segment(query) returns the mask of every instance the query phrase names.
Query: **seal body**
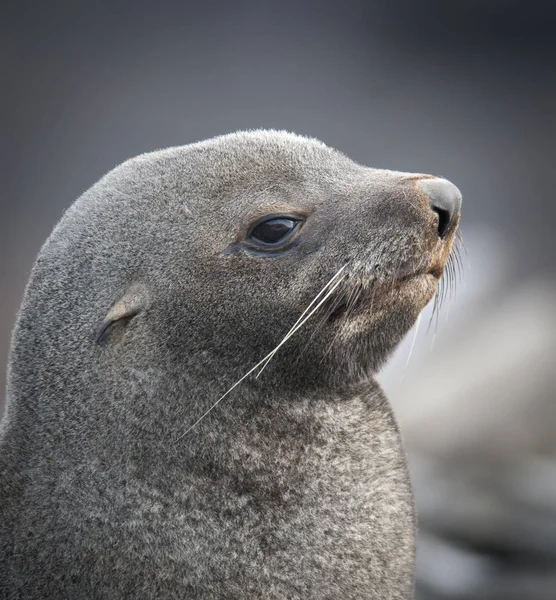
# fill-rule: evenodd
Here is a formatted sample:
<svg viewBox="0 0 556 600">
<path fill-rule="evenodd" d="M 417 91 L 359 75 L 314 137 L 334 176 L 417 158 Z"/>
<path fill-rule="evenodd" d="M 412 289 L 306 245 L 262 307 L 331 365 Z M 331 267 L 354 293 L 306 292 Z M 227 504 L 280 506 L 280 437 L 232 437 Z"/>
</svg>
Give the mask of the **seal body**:
<svg viewBox="0 0 556 600">
<path fill-rule="evenodd" d="M 246 132 L 138 157 L 113 170 L 69 209 L 39 254 L 22 305 L 11 346 L 7 414 L 2 424 L 0 454 L 0 598 L 381 599 L 412 597 L 415 529 L 411 491 L 403 448 L 391 409 L 372 376 L 401 339 L 433 294 L 450 249 L 454 229 L 442 240 L 426 194 L 417 189 L 421 176 L 364 168 L 317 141 L 277 132 Z M 214 405 L 250 368 L 276 347 L 310 305 L 314 314 L 276 353 L 259 377 L 248 377 Z"/>
</svg>

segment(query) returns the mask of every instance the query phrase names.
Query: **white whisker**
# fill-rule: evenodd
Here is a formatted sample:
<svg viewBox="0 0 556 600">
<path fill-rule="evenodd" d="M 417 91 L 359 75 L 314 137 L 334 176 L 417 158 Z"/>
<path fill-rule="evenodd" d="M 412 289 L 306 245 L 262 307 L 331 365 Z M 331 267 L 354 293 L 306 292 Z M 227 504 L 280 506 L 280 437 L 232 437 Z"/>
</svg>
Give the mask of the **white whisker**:
<svg viewBox="0 0 556 600">
<path fill-rule="evenodd" d="M 242 382 L 262 365 L 257 377 L 262 371 L 281 346 L 311 317 L 330 296 L 343 280 L 341 279 L 331 285 L 342 273 L 349 263 L 349 262 L 341 267 L 319 292 L 303 312 L 296 322 L 276 347 L 237 381 L 217 400 L 182 434 L 174 441 L 176 442 L 183 438 L 188 433 L 200 422 L 227 396 Z M 318 304 L 311 310 L 313 306 L 323 294 L 325 294 Z"/>
<path fill-rule="evenodd" d="M 410 361 L 418 334 L 421 321 L 422 312 L 418 315 L 417 321 L 415 327 L 415 331 L 410 349 L 406 362 L 404 369 L 406 369 Z"/>
<path fill-rule="evenodd" d="M 311 308 L 318 300 L 322 294 L 326 292 L 327 288 L 332 284 L 343 271 L 349 263 L 345 263 L 325 285 L 313 299 L 300 316 L 286 335 L 289 335 L 296 327 Z"/>
<path fill-rule="evenodd" d="M 298 320 L 294 326 L 286 335 L 270 354 L 261 361 L 262 362 L 266 361 L 257 375 L 257 378 L 268 364 L 279 348 L 313 315 L 332 294 L 342 281 L 343 280 L 339 280 L 330 288 L 328 290 L 326 294 L 307 316 L 302 320 Z"/>
</svg>

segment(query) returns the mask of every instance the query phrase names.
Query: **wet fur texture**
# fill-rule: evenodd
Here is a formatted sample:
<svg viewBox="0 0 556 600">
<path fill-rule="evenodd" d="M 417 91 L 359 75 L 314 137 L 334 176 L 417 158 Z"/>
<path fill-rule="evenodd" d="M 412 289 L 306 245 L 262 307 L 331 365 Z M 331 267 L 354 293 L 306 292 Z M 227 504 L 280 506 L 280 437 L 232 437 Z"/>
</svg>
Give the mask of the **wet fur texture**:
<svg viewBox="0 0 556 600">
<path fill-rule="evenodd" d="M 410 265 L 413 272 L 430 263 L 438 251 L 433 216 L 415 187 L 415 175 L 362 167 L 318 141 L 280 132 L 237 133 L 189 146 L 142 155 L 119 166 L 86 192 L 66 213 L 39 254 L 20 311 L 11 349 L 7 414 L 2 425 L 0 455 L 0 598 L 5 599 L 279 599 L 407 599 L 413 595 L 414 513 L 405 457 L 392 411 L 373 377 L 435 292 L 437 279 L 427 274 L 409 284 L 396 277 Z M 280 350 L 260 377 L 247 379 L 187 435 L 181 434 L 225 391 L 278 343 L 322 286 L 347 262 L 346 276 L 333 299 Z M 281 253 L 260 256 L 244 243 L 249 224 L 262 215 L 294 211 L 307 217 L 294 247 Z M 369 291 L 354 295 L 354 285 Z M 119 318 L 106 321 L 111 309 Z"/>
</svg>

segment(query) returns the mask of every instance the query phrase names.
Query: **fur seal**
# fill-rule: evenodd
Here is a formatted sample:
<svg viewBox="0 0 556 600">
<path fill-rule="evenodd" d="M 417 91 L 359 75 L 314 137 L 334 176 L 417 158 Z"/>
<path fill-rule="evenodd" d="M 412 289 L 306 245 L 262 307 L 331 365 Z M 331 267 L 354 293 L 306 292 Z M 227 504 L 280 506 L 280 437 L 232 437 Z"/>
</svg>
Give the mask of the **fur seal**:
<svg viewBox="0 0 556 600">
<path fill-rule="evenodd" d="M 402 444 L 390 406 L 373 377 L 435 293 L 449 254 L 460 213 L 461 196 L 455 186 L 439 178 L 363 167 L 320 142 L 284 132 L 243 132 L 133 158 L 109 173 L 70 207 L 40 252 L 30 278 L 14 332 L 10 356 L 7 413 L 2 426 L 0 462 L 0 594 L 1 598 L 204 599 L 404 599 L 412 596 L 415 528 L 412 496 Z M 258 363 L 258 372 L 243 378 Z"/>
</svg>

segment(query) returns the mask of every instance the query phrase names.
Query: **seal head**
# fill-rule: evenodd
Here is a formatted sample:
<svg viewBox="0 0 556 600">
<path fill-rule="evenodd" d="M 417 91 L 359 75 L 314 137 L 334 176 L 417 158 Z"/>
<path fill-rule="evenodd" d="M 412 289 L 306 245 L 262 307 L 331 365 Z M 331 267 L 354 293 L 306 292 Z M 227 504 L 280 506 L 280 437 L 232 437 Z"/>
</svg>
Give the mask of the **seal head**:
<svg viewBox="0 0 556 600">
<path fill-rule="evenodd" d="M 39 254 L 21 308 L 11 350 L 7 413 L 1 435 L 0 550 L 2 590 L 37 597 L 168 598 L 406 598 L 412 587 L 414 532 L 412 500 L 403 450 L 391 411 L 373 377 L 435 293 L 453 242 L 462 198 L 455 186 L 438 178 L 363 167 L 318 141 L 281 132 L 254 131 L 139 156 L 116 168 L 83 195 L 66 213 Z M 263 372 L 229 389 L 266 356 Z"/>
</svg>

